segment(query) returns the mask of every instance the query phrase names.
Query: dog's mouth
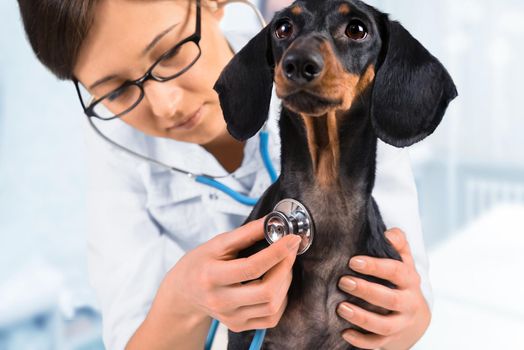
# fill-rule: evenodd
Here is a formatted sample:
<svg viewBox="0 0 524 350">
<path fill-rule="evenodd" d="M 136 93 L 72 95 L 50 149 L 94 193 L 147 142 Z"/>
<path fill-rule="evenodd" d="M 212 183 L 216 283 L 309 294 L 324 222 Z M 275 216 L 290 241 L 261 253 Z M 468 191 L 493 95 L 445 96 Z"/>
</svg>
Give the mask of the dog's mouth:
<svg viewBox="0 0 524 350">
<path fill-rule="evenodd" d="M 341 105 L 343 101 L 340 99 L 335 99 L 327 98 L 304 90 L 300 90 L 283 97 L 282 96 L 283 105 L 296 113 L 305 114 L 312 116 L 320 116 L 326 114 L 330 110 L 335 108 Z"/>
</svg>

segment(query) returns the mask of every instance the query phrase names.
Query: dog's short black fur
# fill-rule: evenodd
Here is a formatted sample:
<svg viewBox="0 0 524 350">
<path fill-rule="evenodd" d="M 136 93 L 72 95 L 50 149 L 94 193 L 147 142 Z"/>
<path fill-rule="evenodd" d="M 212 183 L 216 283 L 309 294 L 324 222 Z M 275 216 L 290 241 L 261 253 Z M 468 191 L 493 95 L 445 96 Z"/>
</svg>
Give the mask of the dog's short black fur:
<svg viewBox="0 0 524 350">
<path fill-rule="evenodd" d="M 421 140 L 432 133 L 440 122 L 450 101 L 457 96 L 453 81 L 441 63 L 434 57 L 397 22 L 389 20 L 388 16 L 360 1 L 299 0 L 289 7 L 277 13 L 272 21 L 236 55 L 222 73 L 216 85 L 229 132 L 237 139 L 244 140 L 254 135 L 263 125 L 267 117 L 273 82 L 283 103 L 280 119 L 282 172 L 277 182 L 267 190 L 249 217 L 248 221 L 262 217 L 270 212 L 278 201 L 285 198 L 296 198 L 311 211 L 317 233 L 312 248 L 296 260 L 286 311 L 277 327 L 268 330 L 263 348 L 267 350 L 354 349 L 341 336 L 341 332 L 349 327 L 349 323 L 336 314 L 337 305 L 345 299 L 376 312 L 385 312 L 339 290 L 336 283 L 343 274 L 359 275 L 349 269 L 347 263 L 350 257 L 359 254 L 387 258 L 401 259 L 384 237 L 385 227 L 376 204 L 371 195 L 375 178 L 377 137 L 397 147 L 405 147 Z M 248 349 L 254 332 L 229 333 L 229 349 L 238 350 Z M 251 254 L 267 245 L 261 242 L 245 254 Z M 358 276 L 372 281 L 369 276 Z M 386 281 L 374 280 L 387 285 Z"/>
</svg>

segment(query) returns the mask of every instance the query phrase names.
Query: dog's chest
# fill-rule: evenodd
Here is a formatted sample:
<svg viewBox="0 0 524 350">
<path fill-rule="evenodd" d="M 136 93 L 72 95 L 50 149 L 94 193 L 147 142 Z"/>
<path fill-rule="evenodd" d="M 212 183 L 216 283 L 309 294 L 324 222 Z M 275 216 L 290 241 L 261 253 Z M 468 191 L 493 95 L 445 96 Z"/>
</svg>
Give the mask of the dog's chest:
<svg viewBox="0 0 524 350">
<path fill-rule="evenodd" d="M 349 258 L 355 249 L 366 222 L 366 196 L 360 189 L 361 185 L 354 183 L 349 187 L 336 186 L 330 189 L 322 189 L 312 184 L 305 186 L 291 196 L 306 206 L 310 212 L 314 222 L 315 234 L 313 244 L 309 251 L 304 254 L 304 258 L 314 261 L 313 265 L 303 267 L 322 276 L 326 274 L 318 270 L 324 267 L 329 268 L 336 263 L 329 263 L 330 259 L 337 260 L 341 257 Z"/>
<path fill-rule="evenodd" d="M 263 350 L 330 349 L 337 350 L 350 348 L 340 335 L 343 330 L 349 327 L 348 322 L 340 318 L 336 312 L 337 305 L 342 301 L 350 299 L 347 294 L 341 292 L 337 287 L 337 281 L 342 275 L 347 273 L 347 260 L 344 256 L 328 262 L 332 269 L 327 273 L 310 273 L 304 270 L 302 265 L 297 269 L 294 277 L 295 279 L 291 287 L 286 311 L 276 328 L 268 330 L 264 344 Z"/>
<path fill-rule="evenodd" d="M 285 350 L 288 343 L 291 349 L 349 349 L 348 345 L 339 334 L 350 326 L 348 322 L 340 318 L 336 312 L 337 305 L 342 301 L 350 299 L 348 295 L 340 291 L 337 286 L 340 277 L 349 273 L 348 262 L 350 257 L 356 253 L 358 240 L 365 224 L 365 201 L 353 191 L 353 196 L 340 189 L 333 191 L 309 191 L 305 189 L 296 197 L 310 209 L 315 225 L 316 234 L 311 249 L 302 256 L 298 257 L 295 264 L 293 281 L 290 291 L 286 311 L 277 327 L 268 331 L 264 345 L 265 350 L 279 349 Z"/>
</svg>

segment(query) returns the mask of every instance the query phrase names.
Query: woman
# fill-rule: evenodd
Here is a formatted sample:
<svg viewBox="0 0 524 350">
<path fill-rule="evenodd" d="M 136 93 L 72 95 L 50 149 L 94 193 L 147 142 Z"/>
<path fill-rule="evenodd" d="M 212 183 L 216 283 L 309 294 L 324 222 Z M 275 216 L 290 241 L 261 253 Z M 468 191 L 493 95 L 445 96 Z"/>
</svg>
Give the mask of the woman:
<svg viewBox="0 0 524 350">
<path fill-rule="evenodd" d="M 211 188 L 195 183 L 186 176 L 145 162 L 139 162 L 109 146 L 94 135 L 90 135 L 90 189 L 89 261 L 91 280 L 99 299 L 103 317 L 105 343 L 108 349 L 202 349 L 212 316 L 234 331 L 276 326 L 286 306 L 286 293 L 291 282 L 291 270 L 298 246 L 298 236 L 288 236 L 248 259 L 235 259 L 237 252 L 264 238 L 260 220 L 238 228 L 250 210 Z M 220 0 L 202 1 L 201 18 L 198 14 L 200 1 L 178 0 L 139 1 L 127 0 L 18 0 L 27 34 L 37 56 L 57 77 L 74 81 L 81 92 L 81 101 L 87 113 L 117 122 L 107 133 L 155 159 L 162 159 L 181 168 L 206 173 L 230 173 L 223 181 L 234 188 L 258 197 L 270 183 L 257 153 L 257 138 L 239 144 L 227 133 L 217 96 L 212 88 L 222 69 L 242 44 L 221 32 L 219 25 L 224 12 Z M 343 302 L 337 310 L 342 317 L 371 332 L 367 335 L 349 329 L 342 335 L 350 343 L 361 348 L 406 349 L 420 338 L 429 324 L 430 312 L 425 298 L 430 299 L 426 261 L 418 217 L 416 193 L 406 152 L 379 144 L 377 182 L 374 193 L 387 225 L 403 227 L 407 235 L 396 229 L 385 233 L 403 258 L 403 262 L 367 257 L 353 257 L 350 263 L 352 269 L 389 280 L 400 287 L 394 290 L 358 279 L 341 278 L 340 288 L 393 312 L 387 316 L 379 316 Z M 278 164 L 278 139 L 272 116 L 270 126 L 273 161 Z M 240 284 L 263 275 L 262 280 Z M 200 30 L 201 41 L 194 39 Z"/>
</svg>

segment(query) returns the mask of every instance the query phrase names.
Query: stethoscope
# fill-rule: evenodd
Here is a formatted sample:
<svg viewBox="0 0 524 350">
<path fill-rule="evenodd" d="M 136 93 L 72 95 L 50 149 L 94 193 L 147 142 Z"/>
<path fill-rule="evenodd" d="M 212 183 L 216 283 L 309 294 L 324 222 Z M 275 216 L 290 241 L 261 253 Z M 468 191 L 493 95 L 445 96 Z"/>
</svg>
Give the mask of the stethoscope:
<svg viewBox="0 0 524 350">
<path fill-rule="evenodd" d="M 105 135 L 98 129 L 91 118 L 87 118 L 91 127 L 98 136 L 114 147 L 139 160 L 148 162 L 175 172 L 180 173 L 197 182 L 214 188 L 226 194 L 241 204 L 248 206 L 254 206 L 257 202 L 259 198 L 253 198 L 236 191 L 219 181 L 218 179 L 226 177 L 230 175 L 216 176 L 205 174 L 197 174 L 172 166 L 160 161 L 141 154 L 121 145 Z M 259 150 L 263 162 L 272 182 L 274 182 L 278 179 L 278 175 L 272 163 L 269 152 L 269 133 L 265 124 L 259 135 Z"/>
<path fill-rule="evenodd" d="M 313 221 L 309 212 L 303 204 L 293 199 L 284 199 L 277 204 L 271 213 L 266 216 L 264 223 L 265 239 L 270 245 L 287 235 L 294 234 L 301 236 L 302 241 L 298 249 L 297 256 L 305 253 L 311 246 L 314 235 L 314 228 Z M 196 174 L 167 164 L 136 152 L 114 141 L 102 133 L 93 122 L 91 118 L 87 118 L 91 127 L 97 135 L 114 147 L 135 158 L 185 175 L 198 183 L 212 187 L 224 193 L 243 205 L 250 206 L 255 206 L 259 198 L 253 198 L 236 191 L 218 180 L 230 175 L 214 176 L 206 174 Z M 272 163 L 269 152 L 269 133 L 266 123 L 259 133 L 259 151 L 264 165 L 272 182 L 277 181 L 278 175 Z M 222 7 L 232 3 L 241 3 L 249 6 L 255 13 L 261 27 L 265 27 L 266 23 L 258 8 L 248 0 L 228 0 L 218 5 Z M 218 319 L 213 319 L 205 344 L 205 350 L 210 350 L 214 340 L 219 323 Z M 256 331 L 249 350 L 259 350 L 263 343 L 266 332 L 265 328 Z"/>
</svg>

